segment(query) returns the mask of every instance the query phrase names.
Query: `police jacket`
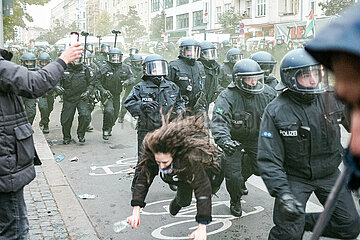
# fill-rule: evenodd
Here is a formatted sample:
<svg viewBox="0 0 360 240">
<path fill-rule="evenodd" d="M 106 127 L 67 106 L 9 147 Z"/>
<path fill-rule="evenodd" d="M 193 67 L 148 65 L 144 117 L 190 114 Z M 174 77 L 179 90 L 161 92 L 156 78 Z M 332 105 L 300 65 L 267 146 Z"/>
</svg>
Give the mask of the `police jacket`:
<svg viewBox="0 0 360 240">
<path fill-rule="evenodd" d="M 33 131 L 31 126 L 27 119 L 21 97 L 22 96 L 29 98 L 37 98 L 52 88 L 57 84 L 61 77 L 66 65 L 62 60 L 58 59 L 36 72 L 29 72 L 26 68 L 5 60 L 0 55 L 0 126 L 1 132 L 0 139 L 0 192 L 12 192 L 17 191 L 30 182 L 35 176 L 35 172 L 33 164 L 35 153 L 33 138 Z"/>
<path fill-rule="evenodd" d="M 279 83 L 278 80 L 274 77 L 272 76 L 268 76 L 270 77 L 265 77 L 264 81 L 265 83 L 266 84 L 274 89 L 275 89 L 275 86 Z"/>
<path fill-rule="evenodd" d="M 81 64 L 74 67 L 68 67 L 67 71 L 65 71 L 63 76 L 59 84 L 63 87 L 65 91 L 63 95 L 64 100 L 71 102 L 75 102 L 80 100 L 80 95 L 86 91 L 90 93 L 94 90 L 95 82 L 95 78 L 92 70 L 84 64 Z"/>
<path fill-rule="evenodd" d="M 212 220 L 211 213 L 211 199 L 212 187 L 208 176 L 203 165 L 199 164 L 193 165 L 185 164 L 188 160 L 181 157 L 178 158 L 174 158 L 173 163 L 173 172 L 169 174 L 164 174 L 160 173 L 160 177 L 167 183 L 174 184 L 178 186 L 183 185 L 189 185 L 193 188 L 196 200 L 197 214 L 195 218 L 198 223 L 208 223 Z M 146 207 L 145 199 L 149 188 L 154 178 L 159 172 L 159 168 L 154 159 L 153 163 L 149 167 L 150 181 L 149 183 L 143 167 L 137 179 L 132 196 L 131 206 L 135 206 Z M 195 168 L 197 172 L 193 172 Z"/>
<path fill-rule="evenodd" d="M 197 103 L 200 97 L 204 91 L 204 87 L 206 76 L 203 64 L 201 62 L 197 61 L 192 65 L 188 63 L 186 58 L 180 57 L 178 59 L 174 60 L 169 63 L 169 72 L 166 78 L 170 81 L 174 82 L 180 89 L 181 94 L 185 102 L 187 108 L 193 109 Z M 201 111 L 205 111 L 205 105 L 201 104 L 202 108 L 197 110 Z M 200 99 L 201 102 L 204 99 Z"/>
<path fill-rule="evenodd" d="M 133 83 L 126 87 L 126 88 L 130 88 L 131 89 L 137 84 L 142 81 L 143 71 L 142 67 L 138 68 L 131 66 L 131 69 L 133 73 L 134 81 Z"/>
<path fill-rule="evenodd" d="M 225 63 L 222 65 L 221 65 L 219 77 L 219 84 L 222 86 L 220 87 L 226 88 L 232 81 L 232 73 L 234 64 L 230 63 Z"/>
<path fill-rule="evenodd" d="M 99 84 L 98 87 L 101 92 L 105 90 L 109 90 L 113 95 L 120 95 L 122 91 L 124 86 L 127 86 L 135 82 L 134 81 L 133 74 L 129 65 L 122 63 L 115 64 L 108 62 L 105 63 L 105 64 L 101 66 L 97 78 Z"/>
<path fill-rule="evenodd" d="M 251 94 L 243 91 L 237 88 L 234 83 L 231 83 L 218 97 L 215 102 L 211 127 L 213 136 L 216 143 L 221 146 L 226 141 L 231 140 L 236 140 L 241 143 L 243 147 L 257 149 L 257 143 L 261 117 L 265 108 L 276 96 L 276 91 L 264 84 L 264 90 L 258 94 Z"/>
<path fill-rule="evenodd" d="M 201 59 L 199 60 L 203 63 L 206 76 L 205 87 L 205 92 L 207 105 L 211 104 L 210 103 L 215 101 L 218 95 L 223 89 L 219 84 L 219 80 L 218 80 L 220 73 L 220 65 L 215 61 L 211 62 L 211 64 L 208 63 L 208 61 L 202 61 Z"/>
<path fill-rule="evenodd" d="M 184 102 L 181 96 L 179 91 L 179 87 L 175 84 L 166 80 L 164 78 L 159 86 L 149 80 L 145 80 L 134 86 L 128 97 L 126 99 L 124 105 L 133 117 L 138 117 L 138 131 L 151 131 L 160 127 L 161 127 L 162 123 L 160 112 L 160 107 L 162 108 L 162 112 L 165 116 L 169 111 L 174 104 L 174 108 L 171 112 L 175 114 L 180 112 L 185 109 Z M 159 107 L 150 112 L 146 112 L 141 110 L 141 106 L 142 102 L 148 102 L 150 101 L 156 101 L 159 103 Z"/>
<path fill-rule="evenodd" d="M 100 52 L 99 54 L 95 56 L 94 61 L 94 62 L 98 67 L 99 68 L 104 64 L 105 64 L 108 59 L 107 54 L 108 53 L 102 53 Z"/>
<path fill-rule="evenodd" d="M 336 100 L 333 92 L 329 92 L 320 94 L 311 102 L 307 104 L 302 103 L 293 97 L 293 92 L 286 90 L 267 106 L 264 112 L 261 124 L 258 149 L 258 166 L 262 177 L 271 195 L 275 197 L 281 196 L 284 193 L 291 193 L 287 181 L 287 175 L 312 180 L 322 178 L 333 173 L 337 170 L 342 158 L 343 150 L 340 141 L 340 132 L 339 123 L 343 124 L 346 129 L 349 126 L 348 119 L 344 114 L 344 106 L 340 101 Z"/>
</svg>

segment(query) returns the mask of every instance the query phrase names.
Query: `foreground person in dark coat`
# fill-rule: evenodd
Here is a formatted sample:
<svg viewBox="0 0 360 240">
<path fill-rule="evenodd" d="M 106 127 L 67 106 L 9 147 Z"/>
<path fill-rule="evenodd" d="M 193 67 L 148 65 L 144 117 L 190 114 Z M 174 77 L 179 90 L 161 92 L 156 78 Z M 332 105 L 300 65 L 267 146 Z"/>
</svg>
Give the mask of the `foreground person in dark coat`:
<svg viewBox="0 0 360 240">
<path fill-rule="evenodd" d="M 27 213 L 23 193 L 23 187 L 32 181 L 35 176 L 35 171 L 33 163 L 35 154 L 35 150 L 32 136 L 33 132 L 31 125 L 27 119 L 21 96 L 29 98 L 35 98 L 39 97 L 52 88 L 58 83 L 65 69 L 67 64 L 80 56 L 82 51 L 79 43 L 64 51 L 60 57 L 40 70 L 34 72 L 10 62 L 12 54 L 0 48 L 0 124 L 1 128 L 0 159 L 0 239 L 18 239 L 25 240 L 27 237 L 29 226 L 27 218 Z"/>
<path fill-rule="evenodd" d="M 218 156 L 217 148 L 211 144 L 208 132 L 205 127 L 204 117 L 189 117 L 182 120 L 178 120 L 162 126 L 162 127 L 147 135 L 143 142 L 143 151 L 142 160 L 139 166 L 141 170 L 136 182 L 131 203 L 133 207 L 133 212 L 132 216 L 128 217 L 128 222 L 135 229 L 140 217 L 140 208 L 146 205 L 144 201 L 150 186 L 155 176 L 160 172 L 160 176 L 165 182 L 178 185 L 176 198 L 171 201 L 169 209 L 171 215 L 176 215 L 182 207 L 189 206 L 192 200 L 192 192 L 194 191 L 196 200 L 197 210 L 197 214 L 195 218 L 199 225 L 197 229 L 188 237 L 200 240 L 206 239 L 206 224 L 210 223 L 212 219 L 211 214 L 211 194 L 216 190 L 207 174 L 207 170 L 218 165 L 214 159 Z"/>
</svg>

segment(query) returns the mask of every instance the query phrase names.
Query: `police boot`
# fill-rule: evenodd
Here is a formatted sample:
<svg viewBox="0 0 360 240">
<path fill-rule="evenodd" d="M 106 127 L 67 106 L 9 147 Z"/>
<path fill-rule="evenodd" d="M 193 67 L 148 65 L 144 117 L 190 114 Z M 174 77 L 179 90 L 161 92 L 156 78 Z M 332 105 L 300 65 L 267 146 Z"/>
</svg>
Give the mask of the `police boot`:
<svg viewBox="0 0 360 240">
<path fill-rule="evenodd" d="M 78 137 L 79 143 L 85 143 L 85 137 L 84 136 L 80 137 L 81 136 Z"/>
<path fill-rule="evenodd" d="M 70 144 L 71 140 L 72 139 L 63 139 L 63 144 L 66 145 Z"/>
<path fill-rule="evenodd" d="M 240 199 L 237 201 L 230 201 L 230 210 L 232 215 L 236 217 L 240 217 L 242 214 L 241 201 Z"/>
<path fill-rule="evenodd" d="M 109 131 L 108 130 L 104 130 L 103 133 L 103 139 L 105 140 L 109 140 L 110 135 L 111 136 Z"/>
<path fill-rule="evenodd" d="M 92 132 L 94 128 L 90 125 L 92 124 L 89 124 L 86 129 L 86 132 Z"/>
<path fill-rule="evenodd" d="M 43 127 L 42 131 L 44 134 L 48 134 L 49 133 L 49 129 L 48 125 L 43 125 Z"/>
<path fill-rule="evenodd" d="M 241 189 L 241 194 L 244 195 L 248 195 L 248 190 L 245 184 L 246 183 L 244 183 Z"/>
<path fill-rule="evenodd" d="M 172 216 L 174 216 L 179 212 L 181 208 L 176 201 L 176 198 L 174 198 L 171 202 L 169 206 L 169 211 Z"/>
<path fill-rule="evenodd" d="M 118 119 L 118 123 L 123 123 L 124 122 L 124 118 L 119 117 Z"/>
</svg>

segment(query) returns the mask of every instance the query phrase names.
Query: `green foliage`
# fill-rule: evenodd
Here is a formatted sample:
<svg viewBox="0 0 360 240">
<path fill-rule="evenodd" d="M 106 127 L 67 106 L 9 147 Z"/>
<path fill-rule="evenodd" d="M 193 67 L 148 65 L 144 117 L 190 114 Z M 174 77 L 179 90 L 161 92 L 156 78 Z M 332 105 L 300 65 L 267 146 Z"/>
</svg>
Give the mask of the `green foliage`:
<svg viewBox="0 0 360 240">
<path fill-rule="evenodd" d="M 138 13 L 135 9 L 137 8 L 134 6 L 130 6 L 127 15 L 119 14 L 118 17 L 119 20 L 116 29 L 121 29 L 125 39 L 128 42 L 132 42 L 138 38 L 142 37 L 142 36 L 146 35 L 146 31 L 145 33 L 146 27 L 141 24 L 141 20 L 139 16 L 138 17 Z"/>
<path fill-rule="evenodd" d="M 354 0 L 327 0 L 323 2 L 318 3 L 320 4 L 319 5 L 325 13 L 326 16 L 334 15 L 338 14 L 345 8 L 354 3 Z"/>
<path fill-rule="evenodd" d="M 74 22 L 69 26 L 65 26 L 65 25 L 61 23 L 57 20 L 58 21 L 54 24 L 57 25 L 50 31 L 44 34 L 39 36 L 36 40 L 38 41 L 42 41 L 41 40 L 49 42 L 49 44 L 54 44 L 59 40 L 64 37 L 68 36 L 71 33 L 69 32 L 75 31 L 79 32 L 80 30 L 76 27 L 76 23 Z"/>
<path fill-rule="evenodd" d="M 30 22 L 34 21 L 33 20 L 31 16 L 27 13 L 24 11 L 25 5 L 25 4 L 34 5 L 43 5 L 49 2 L 51 0 L 14 0 L 14 9 L 13 16 L 7 16 L 3 17 L 4 35 L 4 41 L 14 39 L 14 30 L 15 26 L 24 27 L 26 26 L 24 20 L 25 19 Z"/>
<path fill-rule="evenodd" d="M 153 19 L 152 17 L 150 28 L 150 39 L 153 40 L 159 40 L 161 39 L 161 35 L 165 32 L 165 14 L 163 11 L 161 14 L 157 14 Z"/>
<path fill-rule="evenodd" d="M 242 17 L 239 13 L 235 13 L 235 9 L 232 7 L 227 11 L 222 14 L 219 19 L 219 23 L 220 23 L 223 29 L 222 33 L 234 34 L 237 26 L 237 24 L 239 24 L 242 19 Z"/>
<path fill-rule="evenodd" d="M 102 11 L 98 18 L 97 17 L 97 21 L 95 25 L 95 34 L 103 36 L 111 34 L 114 24 L 111 20 L 111 16 L 106 11 Z"/>
</svg>

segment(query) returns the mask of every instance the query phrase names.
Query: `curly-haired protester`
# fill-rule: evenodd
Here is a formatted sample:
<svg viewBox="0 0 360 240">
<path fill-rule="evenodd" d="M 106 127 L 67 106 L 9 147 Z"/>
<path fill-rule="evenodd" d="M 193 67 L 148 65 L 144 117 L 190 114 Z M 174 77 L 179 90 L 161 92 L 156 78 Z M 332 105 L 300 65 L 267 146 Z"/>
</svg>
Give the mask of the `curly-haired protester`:
<svg viewBox="0 0 360 240">
<path fill-rule="evenodd" d="M 142 160 L 139 165 L 141 171 L 136 181 L 133 193 L 131 204 L 133 207 L 133 214 L 126 220 L 133 228 L 137 228 L 140 216 L 140 208 L 146 205 L 144 201 L 150 186 L 155 176 L 160 172 L 160 177 L 167 183 L 177 185 L 177 193 L 175 198 L 171 202 L 169 208 L 170 214 L 174 216 L 179 212 L 182 207 L 189 206 L 192 200 L 192 193 L 194 190 L 197 207 L 197 211 L 196 220 L 199 224 L 197 229 L 189 235 L 190 238 L 201 239 L 206 239 L 206 224 L 210 223 L 212 219 L 211 214 L 211 195 L 217 191 L 223 179 L 223 175 L 216 160 L 218 156 L 218 149 L 210 143 L 210 137 L 205 127 L 204 116 L 193 116 L 182 119 L 178 119 L 161 127 L 153 132 L 147 134 L 143 142 L 143 147 Z"/>
</svg>

